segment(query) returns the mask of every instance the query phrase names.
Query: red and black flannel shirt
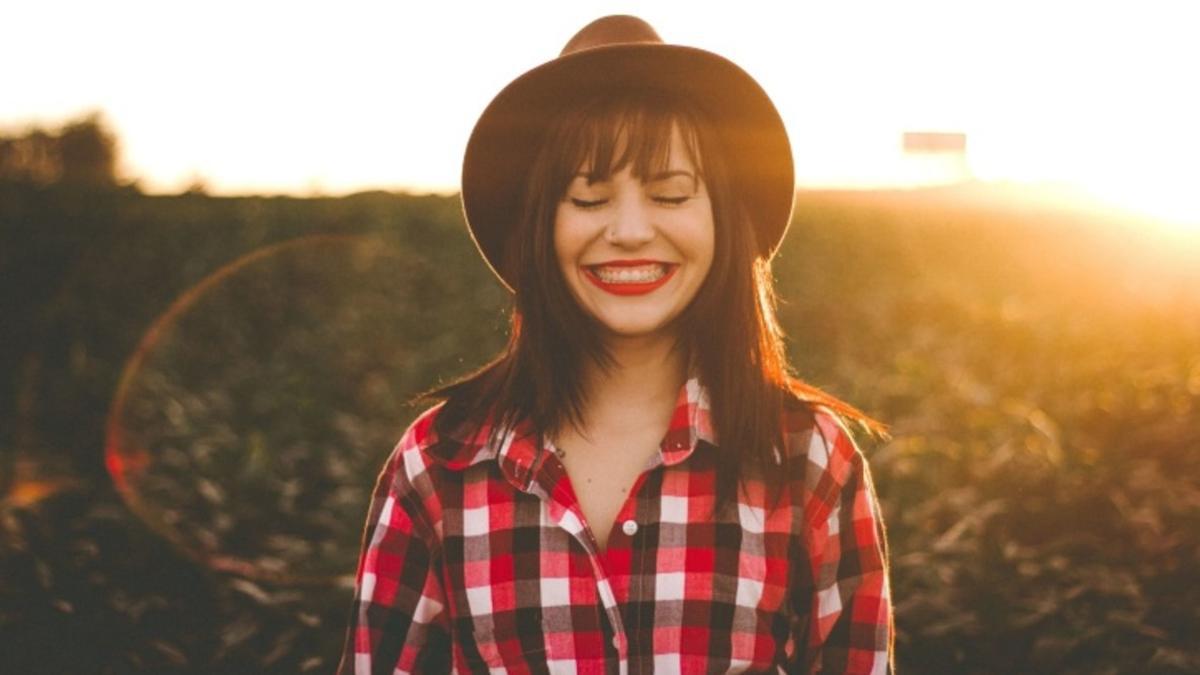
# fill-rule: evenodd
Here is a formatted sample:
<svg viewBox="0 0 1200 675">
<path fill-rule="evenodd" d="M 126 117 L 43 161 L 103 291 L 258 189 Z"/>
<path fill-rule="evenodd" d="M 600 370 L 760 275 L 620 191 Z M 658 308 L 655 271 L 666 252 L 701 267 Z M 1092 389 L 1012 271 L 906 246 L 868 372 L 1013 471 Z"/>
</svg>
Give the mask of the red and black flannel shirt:
<svg viewBox="0 0 1200 675">
<path fill-rule="evenodd" d="M 374 494 L 358 571 L 357 590 L 341 673 L 447 672 L 536 673 L 890 672 L 891 617 L 883 528 L 867 465 L 843 427 L 830 413 L 793 410 L 785 414 L 786 452 L 794 459 L 786 499 L 769 507 L 761 480 L 737 492 L 737 508 L 716 510 L 716 450 L 705 393 L 695 379 L 683 386 L 667 436 L 623 504 L 603 552 L 589 531 L 565 471 L 549 442 L 542 448 L 528 428 L 508 430 L 492 443 L 487 426 L 468 440 L 437 438 L 434 406 L 413 423 L 386 464 Z"/>
</svg>

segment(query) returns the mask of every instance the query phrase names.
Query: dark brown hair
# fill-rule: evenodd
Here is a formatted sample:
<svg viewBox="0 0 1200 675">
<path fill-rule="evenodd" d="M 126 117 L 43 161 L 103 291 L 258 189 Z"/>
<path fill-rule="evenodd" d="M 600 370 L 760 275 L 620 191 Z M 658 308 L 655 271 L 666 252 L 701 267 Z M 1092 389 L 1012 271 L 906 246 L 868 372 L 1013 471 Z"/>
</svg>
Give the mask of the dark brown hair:
<svg viewBox="0 0 1200 675">
<path fill-rule="evenodd" d="M 678 127 L 690 158 L 707 186 L 713 207 L 714 253 L 711 269 L 690 305 L 678 319 L 678 341 L 709 394 L 712 422 L 719 440 L 720 492 L 725 502 L 738 482 L 752 473 L 764 476 L 775 488 L 788 470 L 764 470 L 776 464 L 774 449 L 782 440 L 782 412 L 785 405 L 823 406 L 880 434 L 883 428 L 855 408 L 793 377 L 787 364 L 782 333 L 775 317 L 775 300 L 769 262 L 762 257 L 747 211 L 723 159 L 731 149 L 723 146 L 719 131 L 692 102 L 639 91 L 607 92 L 565 108 L 548 130 L 529 172 L 524 202 L 514 221 L 504 258 L 506 277 L 516 282 L 508 345 L 490 364 L 430 395 L 447 401 L 438 419 L 440 429 L 454 429 L 492 417 L 499 429 L 525 420 L 544 433 L 581 422 L 584 400 L 581 372 L 588 358 L 605 368 L 613 363 L 591 318 L 573 301 L 554 255 L 553 234 L 556 209 L 573 177 L 582 169 L 591 180 L 603 180 L 629 166 L 636 178 L 648 177 L 669 166 L 672 131 Z"/>
</svg>

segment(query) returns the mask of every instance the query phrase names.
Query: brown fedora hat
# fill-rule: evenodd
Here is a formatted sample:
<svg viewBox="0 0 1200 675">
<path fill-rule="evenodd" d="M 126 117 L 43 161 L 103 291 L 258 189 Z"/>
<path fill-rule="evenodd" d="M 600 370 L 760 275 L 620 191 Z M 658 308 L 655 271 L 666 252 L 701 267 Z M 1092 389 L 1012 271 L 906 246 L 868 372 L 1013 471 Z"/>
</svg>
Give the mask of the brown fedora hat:
<svg viewBox="0 0 1200 675">
<path fill-rule="evenodd" d="M 491 268 L 511 290 L 514 275 L 503 267 L 506 242 L 515 224 L 528 173 L 548 120 L 583 93 L 610 88 L 628 87 L 685 96 L 713 119 L 728 152 L 734 190 L 742 196 L 757 232 L 761 255 L 770 259 L 782 239 L 790 219 L 795 192 L 793 160 L 789 140 L 780 115 L 763 89 L 748 73 L 726 58 L 701 49 L 664 43 L 651 26 L 635 16 L 606 16 L 585 26 L 566 44 L 559 57 L 525 72 L 497 94 L 479 118 L 470 137 L 464 157 L 461 188 L 464 213 L 474 241 Z"/>
</svg>

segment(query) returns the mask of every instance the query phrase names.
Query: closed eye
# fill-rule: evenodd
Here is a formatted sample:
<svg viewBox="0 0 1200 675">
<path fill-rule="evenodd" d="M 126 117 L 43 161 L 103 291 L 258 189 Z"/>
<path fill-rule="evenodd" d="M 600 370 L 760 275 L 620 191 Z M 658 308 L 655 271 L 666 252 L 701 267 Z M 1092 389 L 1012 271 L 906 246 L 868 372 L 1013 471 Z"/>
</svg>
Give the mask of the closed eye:
<svg viewBox="0 0 1200 675">
<path fill-rule="evenodd" d="M 574 206 L 584 209 L 596 208 L 603 205 L 608 201 L 607 199 L 591 200 L 586 200 L 572 197 L 570 200 Z"/>
<path fill-rule="evenodd" d="M 692 197 L 689 196 L 671 197 L 661 197 L 654 197 L 653 200 L 658 203 L 669 205 L 681 205 Z"/>
</svg>

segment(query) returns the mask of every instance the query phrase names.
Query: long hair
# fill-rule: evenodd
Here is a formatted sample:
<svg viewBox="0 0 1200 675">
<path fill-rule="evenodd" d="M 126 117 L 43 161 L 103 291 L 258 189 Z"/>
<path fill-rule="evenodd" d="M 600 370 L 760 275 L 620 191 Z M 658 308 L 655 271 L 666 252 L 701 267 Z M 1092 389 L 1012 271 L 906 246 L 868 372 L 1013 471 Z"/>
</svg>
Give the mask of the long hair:
<svg viewBox="0 0 1200 675">
<path fill-rule="evenodd" d="M 686 151 L 707 186 L 713 208 L 714 248 L 712 265 L 696 296 L 677 320 L 677 342 L 709 393 L 711 419 L 718 438 L 718 494 L 726 504 L 738 482 L 751 475 L 764 476 L 769 488 L 778 488 L 789 473 L 786 456 L 776 456 L 775 449 L 783 440 L 782 417 L 784 405 L 823 406 L 880 434 L 883 427 L 853 407 L 791 375 L 778 322 L 771 273 L 749 221 L 749 211 L 739 199 L 719 130 L 691 101 L 638 91 L 606 92 L 564 108 L 547 131 L 530 168 L 521 209 L 515 216 L 502 263 L 515 291 L 508 344 L 495 359 L 477 371 L 428 395 L 446 402 L 437 422 L 442 430 L 491 419 L 499 430 L 526 420 L 543 433 L 582 423 L 585 400 L 581 374 L 588 359 L 605 368 L 613 365 L 594 320 L 581 309 L 570 294 L 553 251 L 555 212 L 573 177 L 582 170 L 590 180 L 605 180 L 629 166 L 637 179 L 665 170 L 670 162 L 672 130 L 679 128 Z"/>
</svg>

